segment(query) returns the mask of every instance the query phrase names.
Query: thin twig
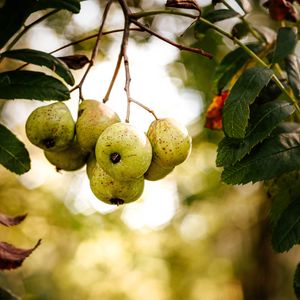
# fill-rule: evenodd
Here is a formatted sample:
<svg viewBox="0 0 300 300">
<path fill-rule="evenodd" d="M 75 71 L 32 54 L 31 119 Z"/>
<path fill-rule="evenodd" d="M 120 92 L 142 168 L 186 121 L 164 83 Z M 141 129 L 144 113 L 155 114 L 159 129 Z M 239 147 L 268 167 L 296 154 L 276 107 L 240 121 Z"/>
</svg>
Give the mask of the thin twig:
<svg viewBox="0 0 300 300">
<path fill-rule="evenodd" d="M 143 104 L 142 103 L 131 98 L 130 97 L 130 102 L 132 102 L 141 107 L 153 115 L 153 117 L 157 120 L 158 118 L 153 110 Z"/>
<path fill-rule="evenodd" d="M 80 100 L 83 100 L 82 87 L 85 80 L 89 72 L 93 65 L 94 65 L 97 54 L 99 50 L 99 47 L 102 35 L 103 35 L 103 29 L 109 10 L 113 0 L 109 0 L 107 3 L 103 13 L 102 19 L 97 36 L 96 42 L 92 52 L 89 64 L 79 84 L 69 91 L 71 92 L 76 91 L 74 90 L 79 89 L 79 96 Z"/>
</svg>

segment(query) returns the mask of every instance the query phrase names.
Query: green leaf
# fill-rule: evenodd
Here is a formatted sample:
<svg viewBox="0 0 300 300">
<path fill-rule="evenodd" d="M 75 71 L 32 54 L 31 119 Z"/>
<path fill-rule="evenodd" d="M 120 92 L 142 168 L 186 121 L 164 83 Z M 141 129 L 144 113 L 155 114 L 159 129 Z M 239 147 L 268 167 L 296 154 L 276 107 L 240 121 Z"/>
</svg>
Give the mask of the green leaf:
<svg viewBox="0 0 300 300">
<path fill-rule="evenodd" d="M 300 99 L 300 65 L 299 58 L 295 55 L 290 55 L 286 57 L 285 62 L 285 67 L 290 85 L 293 91 L 294 96 L 298 99 Z"/>
<path fill-rule="evenodd" d="M 6 43 L 22 26 L 31 13 L 43 9 L 53 8 L 58 9 L 66 9 L 74 13 L 78 13 L 80 10 L 80 1 L 76 0 L 7 0 L 2 8 L 0 8 L 0 50 Z"/>
<path fill-rule="evenodd" d="M 202 17 L 207 20 L 213 23 L 221 21 L 238 16 L 239 15 L 236 11 L 228 9 L 219 9 L 217 10 L 213 10 L 203 14 Z M 204 33 L 209 27 L 205 24 L 200 21 L 197 21 L 195 27 L 195 31 L 199 33 Z"/>
<path fill-rule="evenodd" d="M 216 68 L 213 80 L 214 86 L 217 92 L 224 89 L 224 88 L 242 67 L 249 61 L 250 57 L 243 49 L 239 47 L 232 51 L 227 54 Z M 247 47 L 256 53 L 261 52 L 262 48 L 261 44 L 253 43 L 247 45 Z"/>
<path fill-rule="evenodd" d="M 16 136 L 4 126 L 0 123 L 0 163 L 5 167 L 11 171 L 17 174 L 22 174 L 26 172 L 30 169 L 30 160 L 28 152 L 22 142 L 18 140 Z"/>
<path fill-rule="evenodd" d="M 294 276 L 293 284 L 294 290 L 295 296 L 296 294 L 297 299 L 300 299 L 300 262 L 297 266 Z"/>
<path fill-rule="evenodd" d="M 254 101 L 262 89 L 263 87 L 267 85 L 271 78 L 273 73 L 271 69 L 255 67 L 247 70 L 241 75 L 233 87 L 225 103 L 223 111 L 223 127 L 225 132 L 227 136 L 234 138 L 241 138 L 245 137 L 250 111 L 249 107 Z"/>
<path fill-rule="evenodd" d="M 269 138 L 265 140 L 252 151 L 251 153 L 235 164 L 224 168 L 222 175 L 222 179 L 225 183 L 232 184 L 245 184 L 249 182 L 254 182 L 271 179 L 284 173 L 296 170 L 300 168 L 300 133 L 299 130 L 289 133 L 284 133 L 273 135 Z"/>
<path fill-rule="evenodd" d="M 19 49 L 17 50 L 13 50 L 2 53 L 1 56 L 23 61 L 29 63 L 41 66 L 45 66 L 63 78 L 68 84 L 73 85 L 75 82 L 72 74 L 67 66 L 61 61 L 50 54 L 41 51 L 29 49 Z"/>
<path fill-rule="evenodd" d="M 294 53 L 298 38 L 297 37 L 297 28 L 295 27 L 280 27 L 277 34 L 277 39 L 275 49 L 273 56 L 272 63 L 277 63 L 281 61 L 289 55 L 293 53 Z"/>
<path fill-rule="evenodd" d="M 70 97 L 69 91 L 63 83 L 57 79 L 39 72 L 27 71 L 9 71 L 0 73 L 0 98 L 5 99 L 23 99 L 46 100 L 68 100 Z"/>
<path fill-rule="evenodd" d="M 252 148 L 269 136 L 272 131 L 278 124 L 284 120 L 289 116 L 295 111 L 293 104 L 285 101 L 274 101 L 259 106 L 255 109 L 251 115 L 249 128 L 244 140 L 236 139 L 226 137 L 219 143 L 218 148 L 217 160 L 216 161 L 217 166 L 228 166 L 234 164 L 240 160 L 244 157 L 250 152 Z"/>
<path fill-rule="evenodd" d="M 274 251 L 281 252 L 288 251 L 291 247 L 300 242 L 300 197 L 291 203 L 284 211 L 274 227 L 272 234 L 272 244 Z"/>
</svg>

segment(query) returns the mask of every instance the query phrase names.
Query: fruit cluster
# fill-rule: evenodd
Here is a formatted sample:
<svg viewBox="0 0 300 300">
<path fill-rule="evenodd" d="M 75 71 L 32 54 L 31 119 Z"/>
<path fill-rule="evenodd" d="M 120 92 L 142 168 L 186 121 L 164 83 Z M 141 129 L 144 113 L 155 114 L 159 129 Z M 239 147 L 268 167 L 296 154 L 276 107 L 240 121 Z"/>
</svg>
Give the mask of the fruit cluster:
<svg viewBox="0 0 300 300">
<path fill-rule="evenodd" d="M 78 117 L 76 124 L 69 110 L 64 103 L 58 102 L 35 109 L 28 118 L 26 124 L 26 134 L 31 143 L 43 149 L 45 156 L 50 163 L 56 166 L 57 170 L 63 170 L 70 171 L 79 169 L 85 165 L 91 188 L 96 197 L 106 203 L 118 205 L 135 201 L 141 196 L 144 188 L 144 179 L 151 180 L 158 180 L 164 177 L 187 158 L 191 149 L 191 139 L 186 129 L 176 121 L 170 118 L 158 119 L 152 122 L 146 134 L 140 131 L 129 123 L 122 122 L 117 114 L 106 105 L 95 100 L 84 100 L 79 106 Z"/>
</svg>

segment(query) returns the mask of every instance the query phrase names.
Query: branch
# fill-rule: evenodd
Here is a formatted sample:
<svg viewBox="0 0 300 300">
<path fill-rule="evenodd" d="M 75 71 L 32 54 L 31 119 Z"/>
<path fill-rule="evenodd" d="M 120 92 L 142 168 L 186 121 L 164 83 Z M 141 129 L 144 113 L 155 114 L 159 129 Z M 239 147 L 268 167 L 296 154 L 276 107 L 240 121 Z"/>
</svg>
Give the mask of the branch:
<svg viewBox="0 0 300 300">
<path fill-rule="evenodd" d="M 72 92 L 77 89 L 79 89 L 79 97 L 82 101 L 84 99 L 82 93 L 82 87 L 85 80 L 89 72 L 93 65 L 94 65 L 97 54 L 99 50 L 99 47 L 102 35 L 103 35 L 103 29 L 109 10 L 113 0 L 109 0 L 107 3 L 103 13 L 102 19 L 97 36 L 96 42 L 92 52 L 89 64 L 81 80 L 78 85 L 73 88 L 70 92 Z"/>
</svg>

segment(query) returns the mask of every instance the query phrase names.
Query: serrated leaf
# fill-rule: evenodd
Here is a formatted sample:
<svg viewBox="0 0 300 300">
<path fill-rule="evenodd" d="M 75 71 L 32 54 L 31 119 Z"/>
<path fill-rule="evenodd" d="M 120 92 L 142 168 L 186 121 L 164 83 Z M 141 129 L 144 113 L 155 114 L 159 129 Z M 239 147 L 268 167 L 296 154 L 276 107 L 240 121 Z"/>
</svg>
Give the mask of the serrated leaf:
<svg viewBox="0 0 300 300">
<path fill-rule="evenodd" d="M 231 90 L 227 100 L 225 103 L 223 111 L 223 125 L 224 131 L 228 137 L 237 138 L 244 138 L 246 133 L 250 111 L 249 107 L 254 101 L 264 86 L 268 84 L 273 74 L 272 70 L 265 68 L 256 67 L 247 70 L 241 75 Z"/>
<path fill-rule="evenodd" d="M 274 101 L 258 106 L 251 115 L 249 128 L 244 139 L 235 139 L 226 137 L 219 143 L 218 148 L 217 158 L 216 162 L 217 166 L 227 166 L 232 165 L 239 161 L 249 153 L 252 148 L 269 136 L 273 129 L 295 111 L 293 104 L 285 101 Z"/>
<path fill-rule="evenodd" d="M 217 92 L 224 89 L 225 87 L 241 68 L 249 61 L 250 57 L 243 49 L 239 47 L 232 51 L 227 54 L 216 68 L 213 80 L 214 85 Z M 250 44 L 246 46 L 254 52 L 257 53 L 261 51 L 263 47 L 262 48 L 261 44 L 254 43 Z"/>
<path fill-rule="evenodd" d="M 16 136 L 9 130 L 4 126 L 0 123 L 0 163 L 5 167 L 11 171 L 17 174 L 22 174 L 26 172 L 30 169 L 30 160 L 28 152 L 22 142 L 18 140 Z"/>
<path fill-rule="evenodd" d="M 290 85 L 293 91 L 294 96 L 298 99 L 300 99 L 300 65 L 299 58 L 295 55 L 290 55 L 285 58 L 285 67 Z"/>
<path fill-rule="evenodd" d="M 203 14 L 203 18 L 213 23 L 218 22 L 235 17 L 236 17 L 239 15 L 236 11 L 228 9 L 219 9 L 217 10 L 213 10 Z M 205 24 L 200 21 L 197 21 L 195 27 L 195 31 L 199 33 L 204 33 L 209 27 Z"/>
<path fill-rule="evenodd" d="M 273 135 L 269 138 L 265 140 L 252 151 L 251 153 L 235 164 L 231 166 L 225 167 L 221 177 L 224 182 L 230 184 L 245 184 L 249 182 L 254 182 L 271 179 L 284 173 L 293 171 L 300 168 L 300 133 L 298 130 L 290 133 L 284 133 Z"/>
<path fill-rule="evenodd" d="M 58 59 L 51 55 L 42 51 L 35 50 L 31 49 L 16 49 L 18 50 L 13 50 L 2 53 L 0 57 L 6 57 L 14 59 L 41 66 L 44 66 L 48 68 L 64 79 L 68 84 L 73 85 L 75 81 L 73 76 L 67 66 Z"/>
<path fill-rule="evenodd" d="M 281 61 L 289 55 L 293 53 L 294 53 L 295 48 L 298 40 L 297 35 L 297 28 L 295 27 L 280 27 L 277 34 L 277 39 L 275 49 L 273 56 L 272 63 L 276 63 Z"/>
<path fill-rule="evenodd" d="M 4 2 L 4 6 L 0 8 L 0 49 L 4 46 L 9 39 L 20 29 L 30 14 L 36 11 L 49 8 L 66 9 L 74 13 L 78 13 L 80 10 L 80 1 L 76 0 L 9 0 Z"/>
<path fill-rule="evenodd" d="M 300 262 L 297 266 L 294 276 L 293 283 L 294 292 L 298 300 L 299 298 L 300 300 Z"/>
<path fill-rule="evenodd" d="M 22 99 L 49 100 L 68 100 L 70 97 L 69 91 L 63 83 L 57 79 L 39 72 L 27 71 L 11 71 L 0 73 L 0 98 L 5 99 Z"/>
<path fill-rule="evenodd" d="M 300 242 L 300 198 L 295 200 L 286 208 L 277 222 L 275 227 L 272 233 L 272 245 L 274 250 L 278 252 L 282 252 L 287 251 L 293 246 Z"/>
</svg>

